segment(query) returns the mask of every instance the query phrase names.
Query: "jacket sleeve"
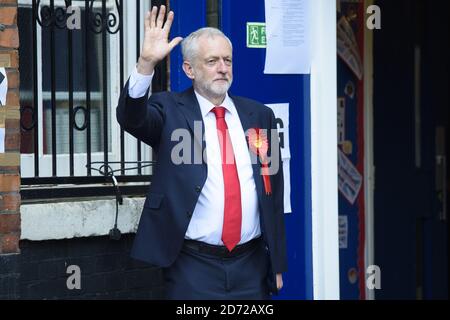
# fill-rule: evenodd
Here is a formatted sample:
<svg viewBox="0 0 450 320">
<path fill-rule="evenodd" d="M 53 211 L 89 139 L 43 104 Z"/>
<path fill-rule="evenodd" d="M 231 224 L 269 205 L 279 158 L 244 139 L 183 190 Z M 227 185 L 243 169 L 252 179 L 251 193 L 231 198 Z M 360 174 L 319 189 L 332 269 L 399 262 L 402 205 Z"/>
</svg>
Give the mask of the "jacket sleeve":
<svg viewBox="0 0 450 320">
<path fill-rule="evenodd" d="M 278 161 L 278 169 L 272 177 L 273 185 L 273 191 L 274 211 L 276 224 L 276 237 L 275 264 L 273 267 L 275 273 L 279 273 L 287 271 L 287 256 L 286 241 L 284 205 L 284 182 L 282 158 L 276 121 L 273 111 L 269 108 L 270 112 L 271 138 L 271 146 L 278 149 L 278 155 L 277 159 L 272 159 L 272 161 Z M 277 156 L 271 149 L 271 156 Z M 273 138 L 277 141 L 272 142 Z"/>
<path fill-rule="evenodd" d="M 117 120 L 123 129 L 138 139 L 149 145 L 153 148 L 158 149 L 161 133 L 163 127 L 165 116 L 161 101 L 158 94 L 153 94 L 147 101 L 146 95 L 141 98 L 136 99 L 132 98 L 128 95 L 128 87 L 129 83 L 128 80 L 121 93 L 116 111 Z"/>
</svg>

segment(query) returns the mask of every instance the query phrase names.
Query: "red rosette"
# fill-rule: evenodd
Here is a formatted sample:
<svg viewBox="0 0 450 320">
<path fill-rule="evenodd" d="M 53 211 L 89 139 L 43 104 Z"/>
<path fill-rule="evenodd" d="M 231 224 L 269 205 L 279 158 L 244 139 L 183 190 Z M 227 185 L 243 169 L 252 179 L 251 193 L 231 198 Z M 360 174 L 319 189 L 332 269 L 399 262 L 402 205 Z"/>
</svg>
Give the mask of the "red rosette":
<svg viewBox="0 0 450 320">
<path fill-rule="evenodd" d="M 249 129 L 248 134 L 249 147 L 252 152 L 258 156 L 259 156 L 262 162 L 264 161 L 267 155 L 268 149 L 268 141 L 267 136 L 264 131 L 258 128 L 254 128 L 256 129 Z"/>
<path fill-rule="evenodd" d="M 267 162 L 268 144 L 268 140 L 265 131 L 258 128 L 249 129 L 248 133 L 248 137 L 249 147 L 251 151 L 259 157 L 262 165 L 261 172 L 265 189 L 266 195 L 270 195 L 272 192 L 269 174 L 269 168 Z"/>
</svg>

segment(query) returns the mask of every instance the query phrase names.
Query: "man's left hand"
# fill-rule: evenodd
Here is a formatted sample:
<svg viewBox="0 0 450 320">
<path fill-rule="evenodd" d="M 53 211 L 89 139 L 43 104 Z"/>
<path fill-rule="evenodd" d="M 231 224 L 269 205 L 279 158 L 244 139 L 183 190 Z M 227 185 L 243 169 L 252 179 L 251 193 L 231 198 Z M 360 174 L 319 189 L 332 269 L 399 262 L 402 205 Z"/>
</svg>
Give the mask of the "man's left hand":
<svg viewBox="0 0 450 320">
<path fill-rule="evenodd" d="M 281 273 L 277 273 L 276 276 L 276 281 L 277 289 L 280 290 L 281 290 L 281 289 L 283 286 L 283 282 L 282 275 Z"/>
</svg>

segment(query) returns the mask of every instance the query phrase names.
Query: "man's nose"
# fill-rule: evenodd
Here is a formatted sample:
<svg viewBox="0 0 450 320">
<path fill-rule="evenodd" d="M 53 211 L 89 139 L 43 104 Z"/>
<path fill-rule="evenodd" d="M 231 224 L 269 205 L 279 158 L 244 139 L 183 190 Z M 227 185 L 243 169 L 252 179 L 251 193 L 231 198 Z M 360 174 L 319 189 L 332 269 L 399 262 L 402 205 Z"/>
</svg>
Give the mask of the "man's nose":
<svg viewBox="0 0 450 320">
<path fill-rule="evenodd" d="M 228 72 L 229 68 L 230 67 L 226 64 L 225 60 L 221 59 L 220 59 L 218 63 L 218 72 L 223 73 L 224 73 Z"/>
</svg>

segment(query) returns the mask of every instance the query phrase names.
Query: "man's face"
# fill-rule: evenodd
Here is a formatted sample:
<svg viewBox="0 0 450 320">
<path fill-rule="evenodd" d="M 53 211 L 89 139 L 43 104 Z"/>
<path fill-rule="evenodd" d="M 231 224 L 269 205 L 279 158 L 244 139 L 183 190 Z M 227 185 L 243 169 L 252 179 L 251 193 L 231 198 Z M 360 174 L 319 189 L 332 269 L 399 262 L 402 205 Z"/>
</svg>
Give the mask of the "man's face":
<svg viewBox="0 0 450 320">
<path fill-rule="evenodd" d="M 210 37 L 203 36 L 198 39 L 198 52 L 192 67 L 192 74 L 194 82 L 194 86 L 203 94 L 210 97 L 219 97 L 224 95 L 228 90 L 232 82 L 232 49 L 226 38 L 220 36 Z"/>
</svg>

